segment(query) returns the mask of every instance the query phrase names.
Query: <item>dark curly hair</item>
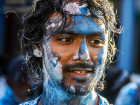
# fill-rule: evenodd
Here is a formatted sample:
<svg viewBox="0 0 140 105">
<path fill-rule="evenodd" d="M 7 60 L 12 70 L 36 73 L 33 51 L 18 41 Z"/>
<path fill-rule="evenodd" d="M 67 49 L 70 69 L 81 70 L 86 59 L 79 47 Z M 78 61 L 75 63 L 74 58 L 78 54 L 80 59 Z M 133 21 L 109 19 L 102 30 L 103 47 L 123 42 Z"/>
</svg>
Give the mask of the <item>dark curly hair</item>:
<svg viewBox="0 0 140 105">
<path fill-rule="evenodd" d="M 63 28 L 66 24 L 65 25 L 66 20 L 66 16 L 67 12 L 65 11 L 63 11 L 62 5 L 64 2 L 68 2 L 68 0 L 39 0 L 35 2 L 35 4 L 31 10 L 22 17 L 21 25 L 19 29 L 18 34 L 21 51 L 24 56 L 26 56 L 27 61 L 26 63 L 28 67 L 28 70 L 29 82 L 35 83 L 39 83 L 41 82 L 43 77 L 42 72 L 42 58 L 36 57 L 33 52 L 33 49 L 34 45 L 41 47 L 41 45 L 43 38 L 44 29 L 44 25 L 48 18 L 51 13 L 55 11 L 59 12 L 62 16 L 63 17 L 61 27 L 55 31 L 59 33 Z M 107 0 L 78 0 L 82 3 L 87 3 L 88 5 L 87 7 L 92 15 L 95 17 L 96 17 L 105 21 L 107 29 L 109 30 L 109 36 L 108 34 L 109 39 L 108 46 L 108 54 L 107 58 L 106 63 L 107 64 L 111 63 L 116 52 L 116 50 L 114 38 L 114 34 L 119 33 L 122 31 L 116 27 L 117 23 L 116 22 L 116 18 L 113 8 L 114 10 L 113 4 Z"/>
</svg>

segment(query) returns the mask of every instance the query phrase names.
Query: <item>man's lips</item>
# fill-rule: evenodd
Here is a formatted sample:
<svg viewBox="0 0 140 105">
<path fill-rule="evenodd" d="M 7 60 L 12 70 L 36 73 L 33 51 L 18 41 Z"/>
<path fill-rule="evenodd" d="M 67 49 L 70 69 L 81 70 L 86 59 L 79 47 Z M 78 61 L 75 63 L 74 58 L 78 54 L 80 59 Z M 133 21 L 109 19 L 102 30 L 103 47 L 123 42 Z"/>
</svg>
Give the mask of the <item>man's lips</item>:
<svg viewBox="0 0 140 105">
<path fill-rule="evenodd" d="M 72 69 L 68 69 L 70 70 L 68 71 L 70 75 L 72 78 L 78 80 L 76 79 L 80 80 L 83 80 L 84 78 L 84 80 L 89 78 L 93 71 L 91 68 L 70 68 Z"/>
<path fill-rule="evenodd" d="M 90 68 L 70 68 L 69 71 L 92 71 L 92 69 Z"/>
</svg>

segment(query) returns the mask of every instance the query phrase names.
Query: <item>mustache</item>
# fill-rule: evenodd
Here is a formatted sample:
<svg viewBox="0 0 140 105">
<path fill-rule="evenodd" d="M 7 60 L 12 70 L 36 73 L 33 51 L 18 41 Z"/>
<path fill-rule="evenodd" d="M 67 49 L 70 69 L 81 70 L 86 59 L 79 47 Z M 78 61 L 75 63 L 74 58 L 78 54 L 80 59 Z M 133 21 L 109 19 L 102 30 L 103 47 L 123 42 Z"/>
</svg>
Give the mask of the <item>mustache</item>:
<svg viewBox="0 0 140 105">
<path fill-rule="evenodd" d="M 95 70 L 95 66 L 97 66 L 95 64 L 83 63 L 76 63 L 74 64 L 66 64 L 62 66 L 63 71 L 68 71 L 73 68 L 86 68 L 90 69 Z"/>
</svg>

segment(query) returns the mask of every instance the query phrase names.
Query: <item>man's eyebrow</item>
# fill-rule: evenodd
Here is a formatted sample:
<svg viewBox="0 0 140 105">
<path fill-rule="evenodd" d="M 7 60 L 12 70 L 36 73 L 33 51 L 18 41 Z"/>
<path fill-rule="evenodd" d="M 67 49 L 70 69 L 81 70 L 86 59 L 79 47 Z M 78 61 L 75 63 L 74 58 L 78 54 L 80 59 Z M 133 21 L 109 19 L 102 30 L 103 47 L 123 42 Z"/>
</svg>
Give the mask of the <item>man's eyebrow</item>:
<svg viewBox="0 0 140 105">
<path fill-rule="evenodd" d="M 77 32 L 71 31 L 62 30 L 60 33 L 60 34 L 64 34 L 75 35 L 77 36 L 78 35 Z"/>
<path fill-rule="evenodd" d="M 62 30 L 60 33 L 61 34 L 66 34 L 73 35 L 77 36 L 79 34 L 77 32 L 71 31 Z M 94 32 L 96 33 L 89 34 L 86 36 L 104 36 L 104 33 L 98 32 Z M 82 36 L 82 33 L 81 34 Z"/>
<path fill-rule="evenodd" d="M 96 32 L 89 35 L 93 36 L 104 36 L 104 33 L 98 32 Z"/>
</svg>

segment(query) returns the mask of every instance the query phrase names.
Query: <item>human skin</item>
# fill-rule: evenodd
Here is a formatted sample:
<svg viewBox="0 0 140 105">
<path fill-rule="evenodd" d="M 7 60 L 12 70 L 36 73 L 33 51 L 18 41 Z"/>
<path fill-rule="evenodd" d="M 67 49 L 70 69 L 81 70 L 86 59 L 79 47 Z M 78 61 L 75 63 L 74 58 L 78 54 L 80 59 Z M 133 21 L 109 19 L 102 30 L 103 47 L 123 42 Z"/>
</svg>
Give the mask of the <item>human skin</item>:
<svg viewBox="0 0 140 105">
<path fill-rule="evenodd" d="M 49 20 L 51 20 L 55 23 L 50 23 L 50 25 L 45 25 L 46 30 L 42 44 L 43 62 L 43 71 L 44 75 L 43 86 L 43 93 L 41 99 L 39 103 L 41 105 L 48 105 L 52 104 L 59 105 L 63 104 L 64 105 L 71 104 L 75 105 L 77 104 L 84 105 L 88 103 L 90 105 L 97 104 L 99 101 L 97 96 L 94 90 L 94 88 L 97 84 L 103 72 L 107 55 L 108 43 L 108 36 L 107 31 L 105 28 L 105 24 L 102 23 L 96 19 L 92 17 L 85 5 L 83 5 L 77 2 L 72 2 L 66 4 L 63 9 L 69 12 L 75 16 L 68 16 L 67 21 L 67 22 L 72 21 L 72 24 L 71 24 L 66 27 L 58 34 L 52 36 L 51 31 L 49 30 L 54 30 L 61 25 L 62 21 L 60 20 L 62 19 L 61 15 L 57 12 L 52 13 L 49 18 Z M 71 7 L 73 9 L 72 10 L 67 8 Z M 60 21 L 56 21 L 59 17 Z M 78 15 L 74 15 L 76 14 L 80 14 L 80 16 Z M 71 17 L 72 19 L 71 21 L 70 19 Z"/>
</svg>

